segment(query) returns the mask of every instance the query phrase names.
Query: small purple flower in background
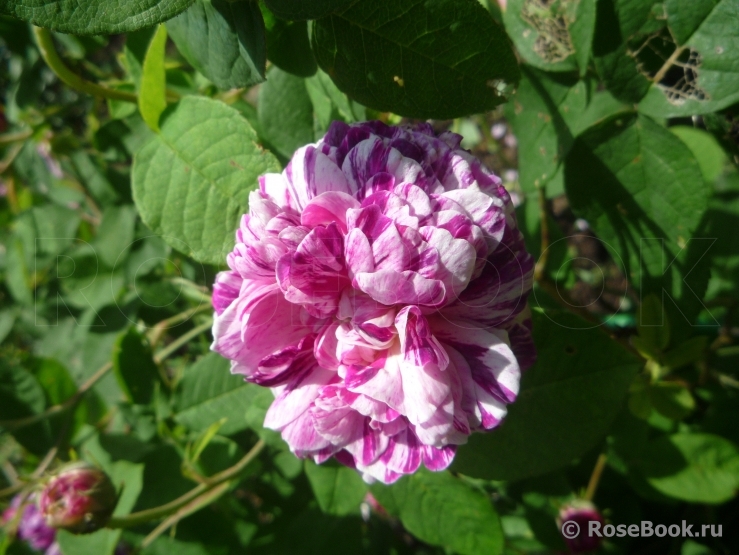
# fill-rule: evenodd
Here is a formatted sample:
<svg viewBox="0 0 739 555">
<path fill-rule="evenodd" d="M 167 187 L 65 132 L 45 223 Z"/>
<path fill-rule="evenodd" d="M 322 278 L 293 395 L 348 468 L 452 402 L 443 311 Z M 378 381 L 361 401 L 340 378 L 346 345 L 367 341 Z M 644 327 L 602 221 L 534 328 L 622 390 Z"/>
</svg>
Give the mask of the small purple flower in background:
<svg viewBox="0 0 739 555">
<path fill-rule="evenodd" d="M 61 528 L 77 533 L 90 533 L 104 526 L 110 517 L 117 502 L 117 494 L 109 477 L 101 470 L 85 462 L 78 461 L 61 468 L 46 484 L 39 496 L 39 508 L 47 524 L 54 528 Z"/>
<path fill-rule="evenodd" d="M 273 390 L 276 397 L 266 416 L 265 426 L 279 431 L 294 453 L 320 463 L 333 456 L 362 473 L 365 480 L 389 483 L 424 466 L 441 471 L 451 463 L 457 445 L 465 443 L 472 432 L 490 430 L 500 423 L 519 390 L 520 371 L 531 365 L 535 357 L 526 302 L 532 283 L 533 260 L 525 250 L 509 195 L 498 178 L 460 147 L 461 136 L 447 132 L 437 137 L 428 124 L 403 129 L 372 121 L 349 126 L 335 121 L 322 141 L 298 150 L 282 174 L 263 175 L 236 234 L 236 244 L 227 261 L 230 269 L 218 275 L 214 288 L 214 350 L 232 361 L 232 372 Z"/>
<path fill-rule="evenodd" d="M 56 530 L 48 526 L 39 510 L 35 501 L 35 496 L 29 496 L 23 506 L 23 511 L 20 517 L 16 522 L 17 512 L 21 506 L 24 496 L 18 495 L 12 501 L 10 507 L 3 512 L 2 519 L 2 525 L 17 524 L 17 536 L 35 550 L 42 551 L 50 548 L 46 555 L 53 555 L 51 547 L 54 542 L 56 534 Z"/>
<path fill-rule="evenodd" d="M 597 536 L 590 537 L 588 533 L 589 526 L 589 522 L 599 522 L 602 526 L 604 519 L 593 504 L 584 500 L 576 500 L 561 508 L 559 514 L 558 523 L 564 539 L 571 553 L 576 554 L 596 551 L 601 545 L 603 539 Z"/>
</svg>

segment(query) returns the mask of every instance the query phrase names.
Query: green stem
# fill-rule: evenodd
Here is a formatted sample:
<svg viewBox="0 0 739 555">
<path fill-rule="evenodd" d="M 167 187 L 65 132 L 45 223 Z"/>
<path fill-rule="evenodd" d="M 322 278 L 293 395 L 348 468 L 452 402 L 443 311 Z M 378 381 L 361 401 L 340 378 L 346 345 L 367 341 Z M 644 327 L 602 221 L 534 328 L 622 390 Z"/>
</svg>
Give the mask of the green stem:
<svg viewBox="0 0 739 555">
<path fill-rule="evenodd" d="M 584 498 L 586 500 L 592 502 L 607 462 L 607 457 L 605 453 L 601 453 L 598 458 L 590 478 Z"/>
<path fill-rule="evenodd" d="M 49 30 L 37 27 L 33 27 L 34 34 L 42 57 L 52 71 L 65 83 L 71 87 L 80 91 L 91 95 L 109 99 L 137 103 L 138 99 L 136 95 L 131 93 L 112 89 L 98 85 L 81 77 L 68 68 L 62 60 L 56 51 L 51 34 Z"/>
<path fill-rule="evenodd" d="M 154 358 L 155 362 L 159 363 L 193 338 L 197 336 L 201 333 L 209 329 L 213 325 L 213 320 L 209 318 L 209 320 L 177 338 L 159 352 Z"/>
<path fill-rule="evenodd" d="M 107 528 L 128 528 L 169 516 L 220 485 L 233 479 L 242 473 L 245 469 L 259 454 L 265 446 L 264 440 L 259 440 L 243 458 L 233 466 L 207 479 L 204 483 L 197 486 L 182 496 L 166 504 L 125 516 L 111 518 L 107 524 Z"/>
<path fill-rule="evenodd" d="M 207 492 L 181 508 L 175 513 L 169 516 L 148 535 L 142 541 L 141 548 L 144 549 L 152 543 L 163 533 L 168 529 L 176 525 L 179 521 L 196 512 L 202 508 L 214 502 L 226 492 L 233 483 L 230 481 L 226 481 Z"/>
</svg>

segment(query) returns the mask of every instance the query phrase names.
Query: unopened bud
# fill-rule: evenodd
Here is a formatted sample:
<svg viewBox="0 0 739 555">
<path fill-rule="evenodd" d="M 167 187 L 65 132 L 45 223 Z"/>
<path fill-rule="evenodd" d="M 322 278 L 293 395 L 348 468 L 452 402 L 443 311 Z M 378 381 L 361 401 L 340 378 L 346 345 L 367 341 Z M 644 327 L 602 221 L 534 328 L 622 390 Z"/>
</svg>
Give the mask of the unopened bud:
<svg viewBox="0 0 739 555">
<path fill-rule="evenodd" d="M 110 518 L 117 502 L 117 494 L 109 477 L 101 470 L 85 462 L 75 462 L 64 467 L 50 479 L 39 496 L 39 508 L 47 524 L 54 528 L 60 528 L 79 534 L 91 533 L 104 526 Z"/>
<path fill-rule="evenodd" d="M 596 551 L 601 545 L 603 539 L 597 535 L 589 535 L 590 522 L 599 522 L 598 530 L 605 521 L 593 503 L 583 500 L 574 500 L 560 509 L 558 523 L 563 537 L 571 553 L 576 554 Z"/>
</svg>

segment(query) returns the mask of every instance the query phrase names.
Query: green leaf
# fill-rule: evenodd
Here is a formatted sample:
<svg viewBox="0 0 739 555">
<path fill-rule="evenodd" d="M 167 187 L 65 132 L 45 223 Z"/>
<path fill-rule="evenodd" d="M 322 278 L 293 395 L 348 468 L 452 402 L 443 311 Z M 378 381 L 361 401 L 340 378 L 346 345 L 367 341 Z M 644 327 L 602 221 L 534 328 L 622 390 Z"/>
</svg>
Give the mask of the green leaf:
<svg viewBox="0 0 739 555">
<path fill-rule="evenodd" d="M 620 409 L 632 379 L 641 365 L 637 359 L 602 332 L 571 314 L 534 311 L 533 315 L 534 337 L 538 355 L 535 365 L 524 373 L 518 398 L 511 406 L 500 428 L 486 434 L 472 434 L 467 445 L 459 447 L 452 469 L 479 478 L 513 480 L 546 473 L 565 465 L 591 448 L 603 437 Z"/>
<path fill-rule="evenodd" d="M 60 530 L 56 537 L 63 555 L 113 555 L 121 534 L 122 530 L 115 530 L 103 529 L 88 535 L 76 535 L 65 530 Z"/>
<path fill-rule="evenodd" d="M 486 111 L 505 101 L 504 93 L 519 81 L 519 73 L 516 61 L 504 32 L 477 0 L 378 0 L 373 2 L 356 2 L 341 11 L 315 22 L 312 31 L 312 44 L 318 64 L 334 81 L 339 88 L 361 104 L 379 111 L 388 111 L 404 116 L 423 119 L 448 119 Z"/>
<path fill-rule="evenodd" d="M 644 298 L 639 308 L 639 314 L 637 322 L 637 328 L 639 337 L 644 345 L 648 347 L 650 352 L 658 354 L 665 350 L 669 344 L 670 338 L 670 322 L 666 315 L 660 299 L 655 294 L 650 294 Z"/>
<path fill-rule="evenodd" d="M 710 133 L 698 128 L 686 126 L 674 126 L 669 129 L 683 141 L 693 153 L 700 167 L 706 182 L 718 189 L 721 184 L 716 182 L 721 178 L 725 179 L 731 176 L 737 179 L 737 169 L 730 161 L 726 153 L 716 138 Z"/>
<path fill-rule="evenodd" d="M 10 309 L 4 309 L 0 311 L 0 343 L 2 343 L 11 332 L 15 323 L 16 318 L 16 314 L 14 310 Z"/>
<path fill-rule="evenodd" d="M 309 460 L 305 460 L 305 471 L 321 510 L 325 513 L 340 516 L 351 514 L 358 514 L 360 505 L 366 494 L 368 488 L 357 471 L 338 464 L 325 463 L 318 466 Z"/>
<path fill-rule="evenodd" d="M 670 382 L 658 382 L 650 386 L 648 390 L 650 400 L 652 407 L 664 416 L 673 420 L 681 420 L 688 416 L 695 408 L 696 405 L 695 400 L 689 390 L 682 384 Z"/>
<path fill-rule="evenodd" d="M 731 442 L 716 435 L 695 433 L 689 434 L 685 433 L 661 437 L 647 444 L 640 467 L 641 472 L 652 487 L 667 496 L 694 503 L 702 503 L 715 504 L 724 502 L 734 497 L 739 486 L 739 449 Z"/>
<path fill-rule="evenodd" d="M 153 37 L 147 51 L 143 64 L 142 74 L 138 100 L 139 110 L 143 119 L 153 131 L 159 132 L 159 120 L 162 113 L 167 108 L 166 93 L 166 75 L 164 63 L 165 49 L 167 38 L 167 29 L 164 25 L 160 25 Z"/>
<path fill-rule="evenodd" d="M 286 21 L 275 16 L 264 4 L 260 3 L 266 29 L 267 51 L 268 58 L 274 65 L 287 72 L 302 77 L 309 77 L 315 74 L 317 70 L 317 64 L 312 52 L 308 32 L 308 25 L 306 21 Z"/>
<path fill-rule="evenodd" d="M 503 20 L 507 31 L 518 51 L 526 62 L 536 67 L 550 71 L 571 71 L 580 68 L 580 73 L 584 74 L 587 67 L 595 24 L 595 1 L 557 0 L 550 2 L 539 0 L 509 0 L 503 13 Z"/>
<path fill-rule="evenodd" d="M 306 89 L 305 80 L 285 72 L 278 68 L 271 68 L 268 73 L 268 81 L 260 87 L 258 109 L 261 137 L 275 150 L 286 158 L 290 158 L 296 149 L 314 141 L 313 122 L 313 110 L 310 98 Z"/>
<path fill-rule="evenodd" d="M 133 2 L 129 0 L 0 0 L 0 13 L 5 13 L 32 23 L 37 26 L 49 28 L 59 32 L 80 35 L 122 33 L 154 25 L 173 17 L 188 7 L 194 0 L 140 0 Z"/>
<path fill-rule="evenodd" d="M 711 246 L 710 255 L 710 266 L 711 276 L 705 298 L 709 300 L 727 295 L 736 296 L 739 291 L 739 235 L 737 231 L 739 227 L 739 197 L 734 192 L 717 196 L 710 201 L 709 210 L 706 211 L 700 230 L 702 236 L 716 239 Z"/>
<path fill-rule="evenodd" d="M 28 371 L 20 367 L 15 363 L 0 359 L 0 420 L 13 420 L 30 416 L 41 413 L 46 407 L 46 399 L 44 391 L 36 377 Z M 16 440 L 27 449 L 37 455 L 42 456 L 53 444 L 50 424 L 48 420 L 41 421 L 19 429 L 13 432 Z"/>
<path fill-rule="evenodd" d="M 274 14 L 283 19 L 296 21 L 301 20 L 316 19 L 325 16 L 357 1 L 355 0 L 265 0 L 265 4 Z"/>
<path fill-rule="evenodd" d="M 519 171 L 519 182 L 524 192 L 532 194 L 540 187 L 545 187 L 552 179 L 571 146 L 573 141 L 572 134 L 559 109 L 566 99 L 571 89 L 575 84 L 573 80 L 563 82 L 549 79 L 542 73 L 524 66 L 521 81 L 513 100 L 507 107 L 508 117 L 518 141 Z M 582 93 L 580 111 L 584 108 L 586 98 Z"/>
<path fill-rule="evenodd" d="M 708 337 L 704 336 L 696 336 L 684 341 L 682 341 L 671 350 L 664 354 L 661 361 L 662 365 L 670 369 L 674 369 L 697 362 L 702 359 L 705 355 L 708 344 Z"/>
<path fill-rule="evenodd" d="M 106 267 L 111 269 L 120 268 L 127 256 L 134 239 L 134 234 L 137 217 L 135 208 L 131 205 L 109 206 L 103 212 L 101 222 L 94 241 L 92 245 L 98 258 Z"/>
<path fill-rule="evenodd" d="M 180 387 L 176 408 L 175 419 L 180 423 L 196 431 L 202 431 L 224 418 L 228 419 L 220 429 L 219 434 L 228 435 L 250 427 L 245 416 L 252 403 L 253 398 L 262 387 L 245 382 L 242 376 L 230 374 L 230 362 L 214 353 L 210 353 L 186 369 Z"/>
<path fill-rule="evenodd" d="M 167 22 L 166 26 L 179 51 L 191 65 L 221 89 L 248 87 L 264 80 L 266 59 L 265 26 L 257 2 L 232 2 L 225 0 L 197 0 L 188 10 Z"/>
<path fill-rule="evenodd" d="M 36 230 L 35 253 L 34 251 L 36 269 L 38 271 L 43 255 L 51 255 L 49 259 L 53 262 L 55 256 L 62 253 L 65 249 L 74 243 L 80 221 L 78 214 L 69 208 L 48 204 L 32 208 L 31 212 Z"/>
<path fill-rule="evenodd" d="M 350 100 L 346 95 L 339 90 L 327 74 L 319 69 L 316 74 L 305 81 L 307 90 L 313 105 L 317 134 L 323 135 L 332 121 L 339 119 L 349 123 L 366 120 L 366 112 L 363 106 Z"/>
<path fill-rule="evenodd" d="M 132 177 L 133 195 L 143 221 L 170 245 L 201 262 L 223 264 L 233 245 L 235 232 L 241 215 L 248 210 L 248 193 L 257 187 L 257 177 L 263 173 L 281 171 L 278 162 L 272 155 L 263 151 L 256 143 L 256 133 L 238 112 L 221 102 L 201 97 L 186 97 L 164 115 L 160 133 L 142 148 L 134 158 Z"/>
<path fill-rule="evenodd" d="M 739 5 L 733 0 L 721 0 L 717 3 L 702 1 L 691 2 L 687 4 L 674 0 L 667 0 L 665 4 L 668 25 L 678 52 L 683 52 L 673 61 L 668 58 L 657 72 L 665 77 L 652 85 L 639 106 L 639 110 L 655 117 L 667 117 L 688 116 L 718 111 L 739 101 L 739 72 L 734 55 L 734 46 L 739 39 L 739 27 L 735 23 L 739 15 Z"/>
<path fill-rule="evenodd" d="M 695 158 L 687 147 L 670 132 L 646 116 L 619 116 L 593 128 L 577 139 L 565 161 L 565 185 L 570 205 L 576 214 L 588 221 L 617 263 L 624 268 L 632 285 L 644 294 L 652 292 L 661 298 L 665 292 L 680 306 L 679 312 L 673 302 L 663 301 L 673 324 L 692 320 L 702 307 L 699 298 L 709 276 L 696 264 L 705 252 L 705 245 L 700 241 L 691 239 L 707 206 L 708 191 Z"/>
<path fill-rule="evenodd" d="M 391 514 L 398 516 L 407 530 L 424 542 L 441 546 L 460 555 L 499 554 L 503 552 L 503 535 L 499 518 L 490 500 L 485 494 L 446 472 L 433 473 L 424 469 L 412 475 L 404 477 L 391 486 L 376 484 L 371 487 L 372 494 Z"/>
<path fill-rule="evenodd" d="M 514 97 L 506 107 L 506 115 L 518 140 L 519 182 L 525 193 L 535 193 L 537 188 L 546 186 L 548 197 L 562 195 L 561 163 L 571 148 L 575 137 L 591 126 L 616 114 L 631 109 L 617 101 L 606 91 L 596 92 L 594 82 L 578 81 L 574 76 L 546 73 L 523 65 L 522 79 Z"/>
<path fill-rule="evenodd" d="M 608 88 L 618 97 L 627 102 L 639 102 L 639 111 L 655 117 L 674 117 L 708 113 L 722 109 L 739 101 L 739 70 L 731 57 L 732 46 L 739 36 L 739 30 L 733 22 L 739 14 L 739 7 L 734 0 L 702 0 L 688 3 L 672 0 L 663 2 L 632 0 L 606 0 L 598 3 L 598 18 L 593 49 L 598 69 Z"/>
<path fill-rule="evenodd" d="M 153 398 L 155 383 L 159 378 L 158 370 L 151 350 L 144 337 L 131 327 L 127 332 L 121 335 L 115 345 L 113 353 L 113 369 L 120 386 L 129 401 L 138 404 L 149 404 Z"/>
</svg>

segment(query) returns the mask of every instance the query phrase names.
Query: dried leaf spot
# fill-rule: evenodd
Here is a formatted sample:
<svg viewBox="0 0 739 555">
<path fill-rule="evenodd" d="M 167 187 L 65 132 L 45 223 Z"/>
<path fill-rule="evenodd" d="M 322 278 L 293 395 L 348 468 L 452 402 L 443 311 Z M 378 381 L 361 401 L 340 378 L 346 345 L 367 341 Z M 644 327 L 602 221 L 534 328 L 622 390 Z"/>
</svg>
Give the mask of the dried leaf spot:
<svg viewBox="0 0 739 555">
<path fill-rule="evenodd" d="M 577 4 L 571 0 L 525 0 L 521 12 L 522 19 L 537 31 L 537 36 L 534 46 L 534 52 L 547 62 L 552 63 L 563 61 L 574 52 L 569 27 L 571 21 L 569 15 L 570 4 Z"/>
<path fill-rule="evenodd" d="M 698 85 L 699 69 L 702 63 L 702 56 L 693 48 L 678 45 L 669 28 L 664 26 L 662 29 L 645 37 L 635 49 L 630 52 L 637 62 L 638 70 L 656 84 L 663 92 L 669 102 L 675 105 L 681 105 L 687 100 L 705 101 L 709 99 L 708 93 Z M 717 47 L 717 51 L 722 47 Z"/>
</svg>

